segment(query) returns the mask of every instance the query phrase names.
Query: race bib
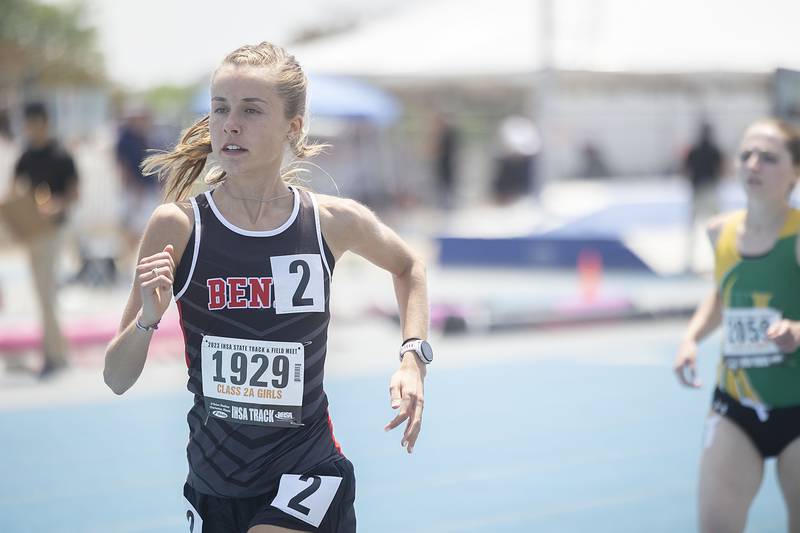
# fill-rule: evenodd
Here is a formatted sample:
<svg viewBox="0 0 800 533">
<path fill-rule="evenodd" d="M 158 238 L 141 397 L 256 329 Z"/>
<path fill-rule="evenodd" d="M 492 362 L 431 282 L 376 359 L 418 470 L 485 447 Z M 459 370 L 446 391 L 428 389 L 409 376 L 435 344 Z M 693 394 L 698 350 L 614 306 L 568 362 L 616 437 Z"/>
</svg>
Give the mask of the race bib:
<svg viewBox="0 0 800 533">
<path fill-rule="evenodd" d="M 290 515 L 318 528 L 335 496 L 342 478 L 333 476 L 283 474 L 281 478 L 277 495 L 270 504 L 275 507 Z"/>
<path fill-rule="evenodd" d="M 203 392 L 207 416 L 245 424 L 284 427 L 301 426 L 304 377 L 304 348 L 301 343 L 265 341 L 211 336 L 204 336 L 201 347 Z"/>
<path fill-rule="evenodd" d="M 270 260 L 275 294 L 274 301 L 274 309 L 277 314 L 316 312 L 325 312 L 324 277 L 320 254 L 297 254 L 283 256 L 272 256 Z"/>
<path fill-rule="evenodd" d="M 724 329 L 723 356 L 727 358 L 737 358 L 741 362 L 752 359 L 752 364 L 740 365 L 738 366 L 766 366 L 782 361 L 783 357 L 778 347 L 767 338 L 767 330 L 772 324 L 781 320 L 782 316 L 779 311 L 769 308 L 739 308 L 724 310 L 723 315 Z"/>
</svg>

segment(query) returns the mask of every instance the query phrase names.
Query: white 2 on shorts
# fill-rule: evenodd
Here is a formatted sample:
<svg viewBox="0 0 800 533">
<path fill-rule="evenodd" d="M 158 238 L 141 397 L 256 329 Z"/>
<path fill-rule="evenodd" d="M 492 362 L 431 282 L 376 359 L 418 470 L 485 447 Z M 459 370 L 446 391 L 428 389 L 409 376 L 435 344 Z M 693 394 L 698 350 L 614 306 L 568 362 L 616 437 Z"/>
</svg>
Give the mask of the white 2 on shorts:
<svg viewBox="0 0 800 533">
<path fill-rule="evenodd" d="M 189 533 L 202 533 L 203 525 L 203 521 L 200 515 L 190 502 L 184 497 L 185 517 L 187 521 Z"/>
<path fill-rule="evenodd" d="M 317 476 L 313 475 L 305 476 L 290 474 L 284 474 L 281 478 L 278 492 L 271 505 L 284 512 L 316 527 L 321 523 L 340 485 L 342 478 L 333 476 Z"/>
</svg>

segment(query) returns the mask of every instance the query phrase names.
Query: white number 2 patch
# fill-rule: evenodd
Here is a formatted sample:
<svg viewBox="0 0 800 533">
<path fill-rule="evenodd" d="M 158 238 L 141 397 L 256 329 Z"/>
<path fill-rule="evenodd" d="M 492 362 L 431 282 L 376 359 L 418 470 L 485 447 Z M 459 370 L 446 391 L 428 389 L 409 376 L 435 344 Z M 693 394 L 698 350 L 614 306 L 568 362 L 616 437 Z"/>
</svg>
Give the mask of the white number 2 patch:
<svg viewBox="0 0 800 533">
<path fill-rule="evenodd" d="M 320 525 L 340 485 L 342 478 L 333 476 L 299 475 L 283 474 L 280 481 L 278 492 L 271 505 L 284 512 L 316 527 Z"/>
<path fill-rule="evenodd" d="M 296 254 L 283 256 L 274 256 L 270 258 L 273 281 L 275 293 L 274 303 L 275 313 L 280 314 L 310 312 L 325 312 L 323 265 L 319 254 Z"/>
<path fill-rule="evenodd" d="M 185 513 L 185 517 L 187 521 L 188 528 L 187 530 L 191 533 L 202 533 L 203 527 L 203 522 L 201 516 L 189 501 L 184 496 Z"/>
</svg>

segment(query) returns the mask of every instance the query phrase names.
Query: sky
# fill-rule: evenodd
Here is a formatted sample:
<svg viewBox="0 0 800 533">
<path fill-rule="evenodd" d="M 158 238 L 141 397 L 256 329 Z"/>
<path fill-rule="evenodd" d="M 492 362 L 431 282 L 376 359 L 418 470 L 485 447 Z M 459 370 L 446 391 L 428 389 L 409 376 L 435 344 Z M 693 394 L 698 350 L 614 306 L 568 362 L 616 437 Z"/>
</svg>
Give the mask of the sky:
<svg viewBox="0 0 800 533">
<path fill-rule="evenodd" d="M 177 84 L 192 83 L 208 75 L 227 53 L 241 45 L 266 40 L 283 45 L 302 28 L 317 25 L 328 25 L 355 17 L 362 18 L 401 3 L 397 0 L 311 0 L 289 1 L 256 0 L 84 0 L 89 16 L 88 22 L 97 28 L 109 76 L 125 88 L 136 90 L 163 84 Z M 73 0 L 46 0 L 52 4 L 67 4 Z"/>
<path fill-rule="evenodd" d="M 286 46 L 301 29 L 336 26 L 344 21 L 376 19 L 346 37 L 330 39 L 323 44 L 296 50 L 307 72 L 397 74 L 486 72 L 490 66 L 496 72 L 529 71 L 538 67 L 530 59 L 539 43 L 541 11 L 531 7 L 532 0 L 286 0 L 81 0 L 88 6 L 88 22 L 97 28 L 108 75 L 124 88 L 136 90 L 163 84 L 188 84 L 204 80 L 227 53 L 244 44 L 267 40 Z M 768 72 L 776 66 L 798 67 L 793 28 L 800 13 L 797 0 L 768 0 L 776 17 L 753 17 L 749 11 L 727 9 L 730 0 L 643 2 L 636 0 L 548 0 L 553 14 L 554 58 L 564 70 L 703 71 Z M 59 4 L 77 0 L 39 0 Z M 377 16 L 389 10 L 395 10 L 389 17 Z"/>
</svg>

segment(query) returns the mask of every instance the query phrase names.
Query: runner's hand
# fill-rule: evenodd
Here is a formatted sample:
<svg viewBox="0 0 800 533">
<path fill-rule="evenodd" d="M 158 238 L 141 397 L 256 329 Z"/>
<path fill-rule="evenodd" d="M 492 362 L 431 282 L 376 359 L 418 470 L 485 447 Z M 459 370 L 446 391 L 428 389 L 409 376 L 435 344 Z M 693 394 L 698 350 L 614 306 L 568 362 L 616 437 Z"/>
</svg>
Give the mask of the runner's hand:
<svg viewBox="0 0 800 533">
<path fill-rule="evenodd" d="M 422 417 L 424 406 L 424 388 L 423 383 L 425 372 L 424 363 L 421 363 L 413 353 L 407 352 L 400 367 L 392 376 L 390 386 L 391 407 L 398 410 L 397 415 L 384 427 L 385 431 L 391 430 L 408 420 L 401 442 L 401 446 L 406 447 L 408 454 L 412 453 L 421 429 Z"/>
<path fill-rule="evenodd" d="M 686 340 L 681 345 L 674 363 L 673 367 L 679 381 L 682 385 L 693 388 L 699 388 L 703 385 L 697 377 L 696 372 L 696 367 L 697 345 L 694 341 Z"/>
<path fill-rule="evenodd" d="M 142 306 L 140 322 L 146 326 L 156 324 L 161 318 L 169 305 L 172 296 L 171 291 L 174 278 L 175 265 L 172 257 L 173 247 L 170 243 L 161 252 L 151 256 L 142 258 L 137 265 L 136 274 L 140 287 Z"/>
<path fill-rule="evenodd" d="M 767 330 L 767 335 L 768 339 L 775 343 L 782 352 L 786 354 L 792 353 L 800 347 L 800 323 L 783 319 L 771 325 Z"/>
</svg>

